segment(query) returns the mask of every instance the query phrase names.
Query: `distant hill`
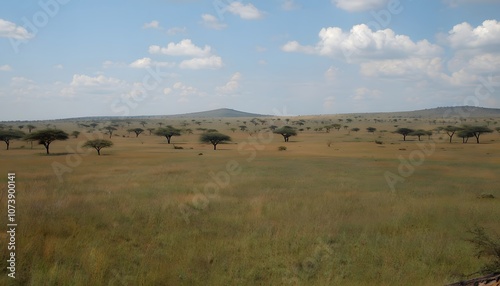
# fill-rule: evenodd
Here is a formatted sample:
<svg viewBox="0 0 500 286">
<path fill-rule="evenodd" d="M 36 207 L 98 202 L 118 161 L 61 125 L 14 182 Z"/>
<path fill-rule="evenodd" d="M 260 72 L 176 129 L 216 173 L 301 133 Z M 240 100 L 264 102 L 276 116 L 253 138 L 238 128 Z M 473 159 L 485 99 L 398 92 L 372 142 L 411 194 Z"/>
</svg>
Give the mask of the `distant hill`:
<svg viewBox="0 0 500 286">
<path fill-rule="evenodd" d="M 454 117 L 473 118 L 500 117 L 500 109 L 468 106 L 457 106 L 455 107 L 440 107 L 428 109 L 412 111 L 393 112 L 375 113 L 359 113 L 365 116 L 386 116 L 397 117 L 420 118 L 450 118 Z"/>
<path fill-rule="evenodd" d="M 390 112 L 351 113 L 335 114 L 339 115 L 362 116 L 367 117 L 422 118 L 455 118 L 459 117 L 466 118 L 489 118 L 500 117 L 500 109 L 496 108 L 489 108 L 465 106 L 459 106 L 457 107 L 442 107 L 412 111 Z M 82 121 L 103 121 L 133 119 L 155 119 L 157 120 L 167 118 L 238 118 L 247 117 L 251 118 L 258 117 L 271 117 L 275 115 L 268 115 L 249 113 L 227 108 L 206 111 L 173 115 L 153 115 L 131 116 L 96 116 L 58 119 L 52 120 L 38 120 L 10 121 L 13 123 L 26 123 L 38 121 L 44 122 L 73 120 Z M 332 114 L 321 114 L 316 115 L 305 115 L 309 117 L 320 116 L 328 116 Z M 2 121 L 6 123 L 9 121 Z"/>
<path fill-rule="evenodd" d="M 209 118 L 230 117 L 268 117 L 272 115 L 266 115 L 250 113 L 240 111 L 232 109 L 225 108 L 221 108 L 221 109 L 199 112 L 182 114 L 174 115 L 169 115 L 165 117 L 167 117 L 173 118 L 171 117 L 182 118 Z"/>
</svg>

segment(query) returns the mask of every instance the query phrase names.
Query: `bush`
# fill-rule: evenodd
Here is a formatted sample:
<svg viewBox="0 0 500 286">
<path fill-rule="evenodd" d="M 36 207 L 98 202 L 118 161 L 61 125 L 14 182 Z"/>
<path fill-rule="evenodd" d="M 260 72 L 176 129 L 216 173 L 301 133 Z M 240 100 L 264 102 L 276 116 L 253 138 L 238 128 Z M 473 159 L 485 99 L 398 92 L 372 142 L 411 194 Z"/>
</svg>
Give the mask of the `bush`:
<svg viewBox="0 0 500 286">
<path fill-rule="evenodd" d="M 500 237 L 492 237 L 487 234 L 486 230 L 482 227 L 477 227 L 467 232 L 473 237 L 467 240 L 475 246 L 477 253 L 476 258 L 484 257 L 489 259 L 489 262 L 480 269 L 481 274 L 494 273 L 500 271 Z"/>
<path fill-rule="evenodd" d="M 279 146 L 278 149 L 280 151 L 286 151 L 287 149 L 287 147 L 285 146 Z"/>
<path fill-rule="evenodd" d="M 384 143 L 383 142 L 378 140 L 375 140 L 375 143 L 380 145 Z"/>
<path fill-rule="evenodd" d="M 174 149 L 185 149 L 181 146 L 175 146 L 174 144 L 174 147 L 173 145 Z"/>
</svg>

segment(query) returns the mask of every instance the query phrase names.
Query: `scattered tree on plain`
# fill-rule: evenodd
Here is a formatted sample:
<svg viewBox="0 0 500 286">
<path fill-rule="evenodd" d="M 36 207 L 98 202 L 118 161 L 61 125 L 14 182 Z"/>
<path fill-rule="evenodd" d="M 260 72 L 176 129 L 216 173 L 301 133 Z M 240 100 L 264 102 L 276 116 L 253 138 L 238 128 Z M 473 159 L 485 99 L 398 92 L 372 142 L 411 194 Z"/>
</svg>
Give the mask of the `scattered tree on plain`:
<svg viewBox="0 0 500 286">
<path fill-rule="evenodd" d="M 181 134 L 181 130 L 175 128 L 169 125 L 170 126 L 168 126 L 164 128 L 159 128 L 159 129 L 155 131 L 155 135 L 159 136 L 163 136 L 166 137 L 168 144 L 170 144 L 172 136 L 180 136 Z"/>
<path fill-rule="evenodd" d="M 414 131 L 409 134 L 409 135 L 413 136 L 417 136 L 419 141 L 421 141 L 421 136 L 423 136 L 427 135 L 427 131 L 420 129 L 415 131 Z"/>
<path fill-rule="evenodd" d="M 449 142 L 451 143 L 453 137 L 456 132 L 462 130 L 462 128 L 455 126 L 451 126 L 449 125 L 443 129 L 447 134 L 450 138 Z"/>
<path fill-rule="evenodd" d="M 297 134 L 297 132 L 295 128 L 288 126 L 284 126 L 282 127 L 277 129 L 272 132 L 283 136 L 285 142 L 289 142 L 289 137 L 298 135 Z"/>
<path fill-rule="evenodd" d="M 214 150 L 216 150 L 216 146 L 220 143 L 231 141 L 231 140 L 230 136 L 216 132 L 209 132 L 201 135 L 200 140 L 201 142 L 206 143 L 210 143 L 214 146 Z"/>
<path fill-rule="evenodd" d="M 31 133 L 34 128 L 35 130 L 36 126 L 30 124 L 30 125 L 25 126 L 28 128 L 28 132 Z"/>
<path fill-rule="evenodd" d="M 464 130 L 471 132 L 476 139 L 476 141 L 479 145 L 479 139 L 480 135 L 486 133 L 492 133 L 493 131 L 493 130 L 485 126 L 466 126 L 465 125 Z"/>
<path fill-rule="evenodd" d="M 366 132 L 373 133 L 377 130 L 377 129 L 373 127 L 369 127 L 365 129 L 368 131 Z"/>
<path fill-rule="evenodd" d="M 141 128 L 132 128 L 134 129 L 130 129 L 126 130 L 129 132 L 133 132 L 136 134 L 136 138 L 137 137 L 143 132 L 145 131 Z"/>
<path fill-rule="evenodd" d="M 0 130 L 0 140 L 4 141 L 6 144 L 6 150 L 9 150 L 10 142 L 11 140 L 15 139 L 19 139 L 24 137 L 25 133 L 19 130 Z"/>
<path fill-rule="evenodd" d="M 354 128 L 352 128 L 351 131 L 358 132 L 360 129 L 356 127 Z"/>
<path fill-rule="evenodd" d="M 78 138 L 79 134 L 80 136 L 80 131 L 74 131 L 70 134 L 75 138 Z"/>
<path fill-rule="evenodd" d="M 68 139 L 69 135 L 65 132 L 61 130 L 57 129 L 47 129 L 43 130 L 40 130 L 27 135 L 24 140 L 27 140 L 38 141 L 39 144 L 44 145 L 44 146 L 46 150 L 46 154 L 50 154 L 49 149 L 50 144 L 54 141 L 59 140 L 63 141 Z"/>
<path fill-rule="evenodd" d="M 109 134 L 109 138 L 111 138 L 113 133 L 113 131 L 118 130 L 113 126 L 109 125 L 103 128 L 108 131 L 106 132 Z"/>
<path fill-rule="evenodd" d="M 428 140 L 431 140 L 432 134 L 433 136 L 433 131 L 431 130 L 427 130 L 426 133 L 427 137 L 428 135 Z"/>
<path fill-rule="evenodd" d="M 474 137 L 474 134 L 468 130 L 459 130 L 457 134 L 458 137 L 462 138 L 462 143 L 467 143 L 469 138 Z"/>
<path fill-rule="evenodd" d="M 403 135 L 403 136 L 404 141 L 406 141 L 406 136 L 407 136 L 414 132 L 414 130 L 409 128 L 399 128 L 394 132 L 402 135 Z"/>
<path fill-rule="evenodd" d="M 101 139 L 97 139 L 93 140 L 90 140 L 84 143 L 83 147 L 89 148 L 93 148 L 97 151 L 98 155 L 101 155 L 100 151 L 102 150 L 100 149 L 107 148 L 113 146 L 113 142 L 109 141 L 111 140 Z"/>
</svg>

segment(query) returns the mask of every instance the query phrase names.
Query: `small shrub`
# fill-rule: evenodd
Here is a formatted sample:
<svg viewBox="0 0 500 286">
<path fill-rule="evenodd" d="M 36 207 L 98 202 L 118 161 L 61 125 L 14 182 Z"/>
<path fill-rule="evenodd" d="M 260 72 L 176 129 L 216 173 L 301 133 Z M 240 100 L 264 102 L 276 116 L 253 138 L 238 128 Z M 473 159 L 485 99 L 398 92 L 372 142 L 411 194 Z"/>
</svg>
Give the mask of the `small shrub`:
<svg viewBox="0 0 500 286">
<path fill-rule="evenodd" d="M 279 146 L 278 149 L 280 151 L 286 151 L 287 149 L 287 147 L 285 146 Z"/>
<path fill-rule="evenodd" d="M 185 149 L 181 146 L 175 146 L 174 144 L 174 147 L 173 145 L 174 149 Z"/>
<path fill-rule="evenodd" d="M 475 246 L 477 252 L 476 258 L 484 257 L 489 259 L 489 262 L 480 269 L 480 273 L 483 274 L 494 273 L 500 271 L 500 237 L 493 237 L 489 235 L 483 227 L 477 227 L 467 232 L 473 237 L 467 240 Z"/>
<path fill-rule="evenodd" d="M 332 143 L 332 140 L 327 140 L 327 146 L 330 147 Z"/>
<path fill-rule="evenodd" d="M 478 198 L 485 199 L 493 199 L 496 197 L 493 194 L 489 193 L 483 193 L 479 195 L 478 194 Z"/>
<path fill-rule="evenodd" d="M 383 142 L 378 140 L 375 140 L 375 143 L 380 145 L 384 143 Z"/>
</svg>

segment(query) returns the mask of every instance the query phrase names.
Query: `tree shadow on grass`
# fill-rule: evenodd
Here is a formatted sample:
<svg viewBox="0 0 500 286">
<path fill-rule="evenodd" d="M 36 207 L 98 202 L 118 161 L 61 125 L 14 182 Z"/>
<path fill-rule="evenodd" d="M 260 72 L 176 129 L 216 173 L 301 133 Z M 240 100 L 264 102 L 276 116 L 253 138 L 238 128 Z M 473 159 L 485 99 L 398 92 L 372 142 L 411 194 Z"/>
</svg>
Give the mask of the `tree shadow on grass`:
<svg viewBox="0 0 500 286">
<path fill-rule="evenodd" d="M 54 157 L 59 156 L 63 156 L 68 155 L 75 154 L 77 153 L 62 152 L 64 153 L 52 153 L 48 154 L 44 153 L 38 153 L 35 155 L 41 156 Z"/>
</svg>

